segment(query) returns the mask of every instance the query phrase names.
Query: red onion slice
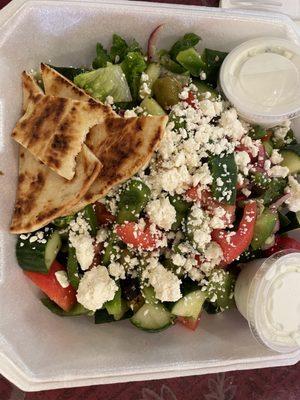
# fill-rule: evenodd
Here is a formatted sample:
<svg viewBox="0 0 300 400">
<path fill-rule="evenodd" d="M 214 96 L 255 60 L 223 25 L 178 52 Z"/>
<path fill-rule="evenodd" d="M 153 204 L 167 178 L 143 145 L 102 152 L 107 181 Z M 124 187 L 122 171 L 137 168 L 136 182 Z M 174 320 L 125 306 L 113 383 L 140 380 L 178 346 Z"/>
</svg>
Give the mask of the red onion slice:
<svg viewBox="0 0 300 400">
<path fill-rule="evenodd" d="M 153 61 L 155 55 L 156 49 L 156 44 L 159 32 L 164 25 L 165 24 L 160 24 L 154 29 L 150 35 L 148 40 L 147 51 L 148 60 L 151 61 Z"/>
<path fill-rule="evenodd" d="M 263 169 L 264 169 L 264 165 L 267 157 L 266 158 L 266 154 L 265 147 L 261 144 L 259 147 L 258 153 L 257 166 Z"/>
<path fill-rule="evenodd" d="M 287 200 L 292 196 L 290 195 L 292 194 L 288 193 L 284 195 L 277 200 L 277 201 L 270 205 L 270 209 L 272 210 L 276 210 Z"/>
</svg>

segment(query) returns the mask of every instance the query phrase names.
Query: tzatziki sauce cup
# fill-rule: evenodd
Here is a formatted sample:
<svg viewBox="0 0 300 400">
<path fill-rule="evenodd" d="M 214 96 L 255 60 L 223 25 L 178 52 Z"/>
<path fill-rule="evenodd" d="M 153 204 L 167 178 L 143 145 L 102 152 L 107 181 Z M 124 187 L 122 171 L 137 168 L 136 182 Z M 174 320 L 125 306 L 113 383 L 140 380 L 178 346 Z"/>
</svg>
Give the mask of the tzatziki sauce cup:
<svg viewBox="0 0 300 400">
<path fill-rule="evenodd" d="M 240 312 L 248 321 L 251 332 L 258 341 L 270 349 L 282 353 L 294 352 L 300 348 L 300 252 L 296 252 L 292 250 L 284 250 L 274 254 L 268 258 L 255 260 L 241 266 L 241 272 L 238 277 L 235 288 L 234 294 L 237 307 Z"/>
<path fill-rule="evenodd" d="M 271 127 L 280 124 L 289 119 L 292 119 L 300 115 L 300 46 L 287 40 L 274 37 L 262 37 L 247 41 L 236 47 L 228 54 L 223 63 L 221 68 L 219 81 L 221 89 L 225 96 L 233 105 L 236 109 L 239 115 L 246 121 L 266 127 Z"/>
</svg>

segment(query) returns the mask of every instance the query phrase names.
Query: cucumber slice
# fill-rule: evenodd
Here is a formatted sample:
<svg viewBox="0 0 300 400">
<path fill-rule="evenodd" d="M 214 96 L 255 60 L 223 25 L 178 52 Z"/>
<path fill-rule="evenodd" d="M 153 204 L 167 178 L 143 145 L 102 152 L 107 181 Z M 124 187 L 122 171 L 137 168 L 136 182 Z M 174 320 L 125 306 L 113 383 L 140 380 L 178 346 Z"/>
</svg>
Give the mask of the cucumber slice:
<svg viewBox="0 0 300 400">
<path fill-rule="evenodd" d="M 198 96 L 200 100 L 204 98 L 204 96 L 206 93 L 210 93 L 209 101 L 215 99 L 219 97 L 219 93 L 215 90 L 209 85 L 208 84 L 196 79 L 193 79 L 193 84 L 197 87 L 198 91 Z"/>
<path fill-rule="evenodd" d="M 206 298 L 206 294 L 200 290 L 196 290 L 188 294 L 177 301 L 172 308 L 171 313 L 177 316 L 186 317 L 191 317 L 194 319 L 198 319 L 200 313 L 202 308 L 202 306 Z"/>
<path fill-rule="evenodd" d="M 130 320 L 133 325 L 142 330 L 149 332 L 158 332 L 168 328 L 173 324 L 174 316 L 161 304 L 150 304 L 145 303 L 133 316 Z"/>
<path fill-rule="evenodd" d="M 16 255 L 19 266 L 24 270 L 43 273 L 47 273 L 56 257 L 56 256 L 62 245 L 59 233 L 48 227 L 46 233 L 46 229 L 31 234 L 25 239 L 23 238 L 24 234 L 19 236 L 16 247 Z M 38 239 L 38 234 L 43 232 L 43 239 Z"/>
<path fill-rule="evenodd" d="M 53 313 L 60 316 L 65 317 L 78 316 L 83 315 L 87 315 L 90 311 L 85 308 L 79 303 L 78 303 L 69 311 L 68 312 L 61 309 L 58 305 L 48 298 L 42 298 L 41 301 L 45 307 L 46 307 Z"/>
<path fill-rule="evenodd" d="M 281 153 L 283 160 L 281 163 L 282 166 L 288 167 L 289 170 L 291 174 L 300 172 L 300 157 L 296 152 L 289 150 L 283 150 Z"/>
<path fill-rule="evenodd" d="M 193 76 L 198 77 L 199 77 L 200 73 L 205 70 L 206 66 L 206 65 L 201 56 L 192 46 L 191 48 L 184 50 L 180 51 L 176 57 L 176 61 L 189 71 Z"/>
<path fill-rule="evenodd" d="M 127 310 L 120 318 L 116 319 L 115 318 L 114 316 L 109 314 L 106 309 L 100 309 L 95 312 L 94 320 L 95 324 L 101 324 L 111 322 L 115 322 L 118 320 L 122 320 L 131 318 L 133 314 L 132 310 Z"/>
<path fill-rule="evenodd" d="M 153 115 L 164 115 L 166 114 L 162 107 L 152 98 L 148 97 L 147 97 L 141 102 L 140 107 L 142 107 L 148 114 Z"/>
<path fill-rule="evenodd" d="M 257 250 L 262 248 L 268 238 L 273 234 L 276 223 L 278 219 L 278 214 L 269 210 L 270 209 L 265 209 L 262 213 L 257 219 L 255 223 L 253 239 L 252 238 L 251 246 L 253 250 Z"/>
<path fill-rule="evenodd" d="M 160 65 L 157 63 L 150 63 L 145 72 L 148 76 L 148 80 L 147 83 L 149 88 L 152 89 L 152 87 L 155 81 L 159 78 L 161 70 Z"/>
</svg>

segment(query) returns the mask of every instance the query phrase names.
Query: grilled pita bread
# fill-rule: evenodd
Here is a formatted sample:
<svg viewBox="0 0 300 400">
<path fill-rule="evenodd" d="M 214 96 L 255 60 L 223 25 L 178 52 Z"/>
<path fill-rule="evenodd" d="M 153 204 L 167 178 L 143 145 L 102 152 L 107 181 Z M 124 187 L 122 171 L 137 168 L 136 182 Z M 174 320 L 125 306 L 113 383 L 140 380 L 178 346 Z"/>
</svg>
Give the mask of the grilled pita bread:
<svg viewBox="0 0 300 400">
<path fill-rule="evenodd" d="M 104 166 L 99 175 L 84 197 L 79 202 L 75 207 L 70 207 L 68 213 L 71 214 L 96 201 L 106 195 L 112 187 L 128 179 L 136 173 L 145 165 L 148 163 L 154 152 L 158 147 L 164 132 L 167 120 L 166 116 L 151 116 L 136 118 L 122 118 L 114 113 L 117 118 L 110 118 L 111 112 L 109 112 L 108 117 L 103 123 L 93 127 L 87 137 L 86 144 L 99 159 Z M 47 95 L 53 95 L 61 97 L 67 96 L 76 99 L 80 98 L 88 100 L 90 97 L 84 92 L 63 76 L 48 66 L 42 65 L 41 69 L 45 90 Z"/>
<path fill-rule="evenodd" d="M 82 150 L 78 155 L 75 176 L 71 181 L 68 181 L 58 175 L 38 160 L 26 149 L 20 146 L 19 161 L 19 177 L 15 208 L 10 229 L 11 233 L 22 233 L 34 231 L 46 225 L 55 218 L 66 215 L 66 211 L 70 206 L 77 204 L 80 199 L 87 191 L 99 173 L 102 164 L 84 144 Z M 26 109 L 35 95 L 44 93 L 29 74 L 23 73 L 22 77 L 23 85 L 23 108 Z"/>
<path fill-rule="evenodd" d="M 66 78 L 58 72 L 52 68 L 44 64 L 41 64 L 41 73 L 46 95 L 48 95 L 66 98 L 76 100 L 85 101 L 89 101 L 94 99 L 85 92 L 85 91 L 78 87 L 72 82 Z M 99 102 L 106 117 L 107 118 L 119 117 L 117 113 L 115 113 L 111 107 L 103 104 Z"/>
<path fill-rule="evenodd" d="M 96 135 L 94 130 L 90 132 L 85 143 L 99 159 L 103 166 L 102 170 L 86 194 L 74 207 L 69 210 L 70 214 L 83 208 L 88 204 L 93 203 L 107 194 L 112 187 L 123 182 L 131 177 L 149 162 L 154 152 L 158 147 L 164 133 L 167 120 L 167 116 L 143 116 L 145 117 L 123 118 L 115 118 L 106 120 L 101 126 L 101 135 Z"/>
<path fill-rule="evenodd" d="M 30 151 L 33 155 L 58 174 L 66 179 L 71 180 L 75 174 L 76 157 L 80 151 L 85 138 L 91 127 L 103 121 L 106 115 L 103 111 L 102 105 L 92 100 L 83 102 L 79 101 L 40 94 L 37 94 L 32 97 L 25 114 L 21 117 L 13 131 L 12 136 L 15 140 Z"/>
</svg>

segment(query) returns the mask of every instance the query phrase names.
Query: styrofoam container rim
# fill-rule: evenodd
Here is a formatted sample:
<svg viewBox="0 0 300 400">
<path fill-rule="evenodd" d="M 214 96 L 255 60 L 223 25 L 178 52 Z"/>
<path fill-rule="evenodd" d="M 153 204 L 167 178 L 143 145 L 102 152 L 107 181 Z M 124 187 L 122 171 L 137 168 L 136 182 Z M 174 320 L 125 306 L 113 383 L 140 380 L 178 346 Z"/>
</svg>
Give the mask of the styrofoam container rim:
<svg viewBox="0 0 300 400">
<path fill-rule="evenodd" d="M 234 350 L 225 348 L 223 354 L 218 353 L 215 357 L 204 354 L 203 359 L 195 358 L 180 337 L 175 337 L 174 328 L 166 333 L 167 338 L 160 334 L 158 341 L 167 345 L 181 343 L 175 359 L 173 350 L 166 354 L 163 347 L 160 348 L 159 358 L 152 363 L 152 352 L 157 357 L 157 351 L 152 351 L 148 356 L 151 362 L 139 364 L 130 363 L 130 354 L 122 355 L 122 361 L 119 354 L 114 364 L 107 353 L 103 364 L 98 364 L 104 359 L 93 359 L 93 365 L 88 358 L 88 364 L 76 363 L 70 354 L 71 360 L 61 374 L 56 371 L 58 364 L 53 364 L 52 369 L 38 359 L 32 362 L 32 358 L 37 358 L 37 349 L 27 354 L 26 349 L 22 344 L 24 327 L 14 327 L 14 343 L 5 330 L 6 337 L 3 332 L 7 325 L 0 325 L 0 372 L 7 378 L 23 390 L 30 391 L 79 386 L 164 378 L 202 374 L 231 370 L 267 367 L 293 364 L 300 360 L 300 351 L 287 354 L 277 354 L 267 352 L 254 341 L 239 316 L 229 312 L 227 318 L 238 328 L 241 339 L 240 347 L 236 346 Z M 222 21 L 234 31 L 236 25 L 245 25 L 243 36 L 250 34 L 247 27 L 259 25 L 261 30 L 265 29 L 273 35 L 275 31 L 290 38 L 296 43 L 300 43 L 298 27 L 287 17 L 277 14 L 266 14 L 262 12 L 230 10 L 181 5 L 152 3 L 118 0 L 114 1 L 102 0 L 14 0 L 0 11 L 0 53 L 6 40 L 16 37 L 19 41 L 17 45 L 22 46 L 23 40 L 25 45 L 19 49 L 13 48 L 10 55 L 10 63 L 5 71 L 5 62 L 9 57 L 0 59 L 0 75 L 13 69 L 12 75 L 15 80 L 23 68 L 30 68 L 41 60 L 41 55 L 50 57 L 49 46 L 59 46 L 63 48 L 56 58 L 67 63 L 71 60 L 65 54 L 64 41 L 60 40 L 65 30 L 57 31 L 47 46 L 32 49 L 32 60 L 27 52 L 34 46 L 26 46 L 31 38 L 39 40 L 38 32 L 30 32 L 32 26 L 28 27 L 28 20 L 35 22 L 35 26 L 42 30 L 44 36 L 52 33 L 54 23 L 65 29 L 67 19 L 70 31 L 69 40 L 72 41 L 76 23 L 80 25 L 85 17 L 85 10 L 90 10 L 89 16 L 93 18 L 96 11 L 108 13 L 124 7 L 129 14 L 138 13 L 140 18 L 144 18 L 144 26 L 149 20 L 149 14 L 152 14 L 152 24 L 160 23 L 163 17 L 182 19 L 189 26 L 192 19 L 199 18 L 197 25 L 201 29 L 203 20 L 216 43 L 224 42 L 224 24 L 217 34 L 216 22 Z M 0 292 L 2 296 L 0 304 L 1 310 L 5 310 L 6 298 L 3 293 L 7 285 L 9 290 L 17 284 L 25 298 L 17 310 L 21 314 L 23 304 L 27 303 L 27 296 L 31 302 L 29 308 L 38 313 L 32 316 L 26 308 L 25 322 L 34 324 L 38 317 L 38 327 L 44 321 L 44 327 L 53 324 L 60 331 L 77 335 L 93 331 L 90 339 L 95 341 L 97 347 L 99 339 L 92 326 L 87 328 L 85 324 L 78 322 L 78 328 L 70 322 L 62 321 L 69 327 L 64 331 L 56 317 L 46 314 L 47 310 L 42 311 L 33 292 L 21 277 L 21 273 L 15 265 L 14 252 L 14 243 L 7 232 L 7 225 L 4 230 L 0 225 Z M 3 197 L 6 209 L 0 211 L 1 222 L 8 224 L 6 215 L 11 209 L 13 201 L 14 183 L 16 176 L 16 154 L 12 145 L 2 133 L 8 134 L 15 121 L 21 96 L 19 86 L 14 82 L 13 95 L 8 91 L 13 87 L 3 79 L 0 85 L 0 151 L 6 150 L 0 156 L 0 167 L 5 168 L 1 164 L 2 155 L 7 167 L 11 168 L 11 172 L 4 174 L 3 181 L 7 183 Z M 85 32 L 85 41 L 80 42 L 81 38 L 74 38 L 74 48 L 67 44 L 73 60 L 82 59 L 82 53 L 91 56 L 89 49 L 85 50 L 87 41 L 91 37 Z M 220 352 L 223 353 L 223 344 L 227 338 L 217 338 L 221 331 L 215 330 L 215 335 L 200 328 L 203 336 L 196 340 L 196 336 L 189 336 L 189 347 L 198 351 L 200 340 L 208 338 L 219 339 Z M 142 332 L 137 336 L 123 325 L 119 330 L 128 334 L 127 341 L 134 339 L 144 349 L 155 340 Z M 57 8 L 60 15 L 67 14 L 65 19 L 59 23 L 54 17 L 45 28 L 44 22 L 48 22 L 50 11 Z M 118 23 L 121 28 L 125 26 L 133 37 L 137 28 L 132 32 L 126 21 L 119 19 Z M 27 24 L 24 29 L 28 29 L 26 34 L 17 27 L 23 17 Z M 236 35 L 232 35 L 231 41 L 240 41 L 241 34 L 240 27 Z M 216 324 L 229 334 L 228 327 L 223 328 L 221 315 Z M 42 356 L 52 358 L 52 353 L 48 346 Z M 77 42 L 85 44 L 77 52 L 72 53 Z M 79 342 L 76 351 L 77 360 L 79 350 L 85 349 L 83 342 Z M 111 336 L 111 330 L 103 328 L 108 341 Z M 50 341 L 49 332 L 43 332 L 45 342 Z M 119 339 L 112 344 L 120 348 L 123 342 Z M 244 345 L 245 341 L 252 349 L 252 354 Z M 74 14 L 74 10 L 79 11 L 78 20 Z M 172 26 L 173 36 L 178 26 Z M 140 32 L 144 32 L 147 27 L 143 26 Z M 190 333 L 182 333 L 183 338 Z M 228 39 L 227 44 L 233 46 Z M 5 86 L 9 90 L 1 90 Z M 232 333 L 233 325 L 229 325 Z M 91 21 L 87 20 L 90 28 Z M 24 66 L 24 59 L 28 65 Z M 15 323 L 17 317 L 13 315 Z M 20 58 L 23 53 L 25 58 Z M 212 348 L 216 347 L 215 341 Z M 9 260 L 7 255 L 11 254 Z M 94 42 L 89 45 L 94 46 Z"/>
</svg>

